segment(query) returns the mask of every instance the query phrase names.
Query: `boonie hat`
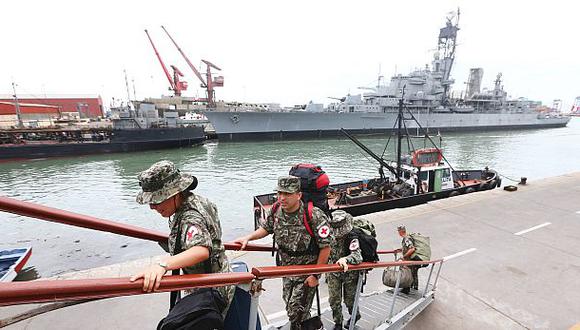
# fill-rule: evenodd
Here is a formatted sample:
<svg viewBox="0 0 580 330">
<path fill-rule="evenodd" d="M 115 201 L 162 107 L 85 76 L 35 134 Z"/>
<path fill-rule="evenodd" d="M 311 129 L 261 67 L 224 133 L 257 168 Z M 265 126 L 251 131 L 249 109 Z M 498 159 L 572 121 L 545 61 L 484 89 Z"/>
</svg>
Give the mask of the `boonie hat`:
<svg viewBox="0 0 580 330">
<path fill-rule="evenodd" d="M 181 173 L 175 166 L 173 162 L 165 160 L 154 164 L 148 169 L 142 172 L 138 176 L 139 184 L 143 190 L 137 194 L 136 201 L 140 204 L 158 204 L 181 192 L 187 190 L 190 186 L 193 190 L 197 185 L 198 181 L 196 177 L 185 173 Z"/>
<path fill-rule="evenodd" d="M 332 234 L 336 237 L 341 237 L 349 233 L 353 228 L 353 217 L 348 213 L 342 210 L 339 210 L 332 212 L 330 220 L 329 218 L 329 223 L 332 229 Z"/>
<path fill-rule="evenodd" d="M 275 187 L 275 191 L 280 192 L 291 193 L 295 193 L 300 192 L 301 187 L 300 184 L 300 178 L 293 176 L 284 176 L 278 178 L 278 184 L 276 188 Z"/>
</svg>

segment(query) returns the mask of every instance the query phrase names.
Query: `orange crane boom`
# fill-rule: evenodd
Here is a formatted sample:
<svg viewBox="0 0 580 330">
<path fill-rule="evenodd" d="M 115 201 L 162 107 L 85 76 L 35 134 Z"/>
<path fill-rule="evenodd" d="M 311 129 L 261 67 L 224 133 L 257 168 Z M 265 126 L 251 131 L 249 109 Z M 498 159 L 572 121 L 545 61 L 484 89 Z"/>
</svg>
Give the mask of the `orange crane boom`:
<svg viewBox="0 0 580 330">
<path fill-rule="evenodd" d="M 153 48 L 155 53 L 170 84 L 170 88 L 174 93 L 175 96 L 181 96 L 181 91 L 187 89 L 187 82 L 179 80 L 179 76 L 183 76 L 179 69 L 172 65 L 172 67 L 174 74 L 173 80 L 170 74 L 166 67 L 149 34 L 145 28 L 145 32 Z"/>
</svg>

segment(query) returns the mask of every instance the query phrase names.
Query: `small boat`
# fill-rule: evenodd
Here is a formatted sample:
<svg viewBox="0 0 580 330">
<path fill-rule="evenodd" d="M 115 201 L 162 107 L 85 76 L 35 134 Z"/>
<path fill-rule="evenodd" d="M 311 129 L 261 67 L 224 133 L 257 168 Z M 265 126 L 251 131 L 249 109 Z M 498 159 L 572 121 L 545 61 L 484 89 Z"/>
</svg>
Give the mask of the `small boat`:
<svg viewBox="0 0 580 330">
<path fill-rule="evenodd" d="M 32 247 L 26 247 L 24 248 L 18 248 L 14 249 L 0 250 L 0 282 L 11 282 L 17 275 L 22 269 L 30 257 L 32 251 Z"/>
<path fill-rule="evenodd" d="M 413 150 L 407 150 L 407 154 L 403 154 L 401 141 L 404 136 L 408 139 L 413 138 L 406 129 L 405 120 L 413 120 L 418 123 L 410 110 L 403 116 L 403 102 L 401 99 L 399 107 L 397 138 L 397 161 L 388 161 L 373 152 L 355 137 L 345 130 L 341 128 L 342 133 L 350 139 L 380 164 L 379 177 L 337 184 L 329 185 L 326 194 L 330 211 L 343 210 L 354 216 L 358 216 L 391 209 L 407 207 L 422 204 L 434 200 L 485 190 L 489 190 L 501 186 L 501 178 L 497 172 L 486 167 L 482 169 L 460 170 L 454 169 L 445 158 L 442 151 L 427 134 L 420 137 L 429 140 L 433 147 L 417 148 Z M 278 196 L 274 193 L 254 196 L 254 224 L 256 228 L 265 217 L 267 211 L 276 201 Z M 414 143 L 406 143 L 409 147 Z M 385 167 L 389 173 L 385 174 Z"/>
</svg>

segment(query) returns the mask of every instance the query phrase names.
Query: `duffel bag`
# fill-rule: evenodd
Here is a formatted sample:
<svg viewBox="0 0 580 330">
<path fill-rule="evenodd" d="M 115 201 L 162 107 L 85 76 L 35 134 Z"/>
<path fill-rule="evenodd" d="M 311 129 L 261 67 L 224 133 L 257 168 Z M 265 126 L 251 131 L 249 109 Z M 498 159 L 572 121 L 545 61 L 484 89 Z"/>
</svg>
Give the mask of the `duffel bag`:
<svg viewBox="0 0 580 330">
<path fill-rule="evenodd" d="M 391 266 L 393 267 L 388 267 L 384 270 L 383 275 L 383 284 L 389 287 L 395 288 L 398 274 L 397 270 L 398 266 Z M 412 273 L 409 267 L 402 266 L 399 271 L 400 273 L 400 277 L 399 288 L 411 288 L 413 281 Z"/>
</svg>

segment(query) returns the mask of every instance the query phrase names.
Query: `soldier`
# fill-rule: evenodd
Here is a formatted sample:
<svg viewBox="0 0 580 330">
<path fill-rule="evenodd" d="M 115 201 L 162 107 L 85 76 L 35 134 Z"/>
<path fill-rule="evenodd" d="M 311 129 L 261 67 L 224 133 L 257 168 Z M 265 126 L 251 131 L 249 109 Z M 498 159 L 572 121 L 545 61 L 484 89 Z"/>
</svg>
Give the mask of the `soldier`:
<svg viewBox="0 0 580 330">
<path fill-rule="evenodd" d="M 242 245 L 240 249 L 244 249 L 248 242 L 265 237 L 269 234 L 274 234 L 278 246 L 277 265 L 327 264 L 330 251 L 330 231 L 327 218 L 323 211 L 314 206 L 309 225 L 314 235 L 312 237 L 304 225 L 303 219 L 307 212 L 306 206 L 301 202 L 300 178 L 292 176 L 285 176 L 278 179 L 277 191 L 279 207 L 273 215 L 270 210 L 267 217 L 253 233 L 235 240 Z M 288 277 L 283 278 L 283 298 L 286 303 L 286 309 L 292 329 L 301 329 L 303 321 L 310 317 L 310 310 L 315 292 L 315 288 L 318 284 L 319 275 L 308 275 L 310 276 Z"/>
<path fill-rule="evenodd" d="M 402 260 L 411 261 L 422 261 L 420 257 L 415 254 L 416 249 L 413 240 L 407 234 L 405 226 L 399 225 L 397 228 L 399 236 L 402 237 L 401 246 L 402 244 Z M 413 282 L 412 287 L 417 290 L 418 288 L 418 269 L 422 266 L 413 266 L 408 266 L 411 270 L 413 278 Z M 410 293 L 410 288 L 405 288 L 400 291 L 406 293 Z"/>
<path fill-rule="evenodd" d="M 329 263 L 338 263 L 343 269 L 344 273 L 330 273 L 326 275 L 329 293 L 329 303 L 331 307 L 335 324 L 334 330 L 342 329 L 343 318 L 342 309 L 342 295 L 344 295 L 344 300 L 352 319 L 352 313 L 355 295 L 356 295 L 358 277 L 361 271 L 353 271 L 347 272 L 349 264 L 360 264 L 363 260 L 359 243 L 357 238 L 350 239 L 347 235 L 353 228 L 353 217 L 345 211 L 340 210 L 332 212 L 332 218 L 328 220 L 332 229 L 331 250 Z M 361 318 L 361 314 L 357 311 L 355 322 Z M 351 320 L 344 325 L 347 329 Z"/>
<path fill-rule="evenodd" d="M 197 185 L 197 177 L 179 171 L 171 161 L 161 161 L 154 164 L 148 169 L 140 173 L 138 177 L 142 190 L 138 194 L 136 199 L 139 204 L 149 204 L 150 208 L 158 212 L 161 216 L 169 218 L 170 233 L 168 243 L 170 256 L 130 278 L 132 282 L 140 278 L 144 279 L 143 290 L 149 292 L 157 290 L 160 284 L 161 279 L 169 270 L 182 269 L 185 274 L 218 273 L 231 272 L 229 264 L 221 238 L 222 234 L 221 227 L 215 204 L 203 197 L 192 192 Z M 233 298 L 234 286 L 226 286 L 217 288 L 227 305 L 222 313 L 224 317 Z M 194 289 L 185 291 L 188 295 Z"/>
</svg>

